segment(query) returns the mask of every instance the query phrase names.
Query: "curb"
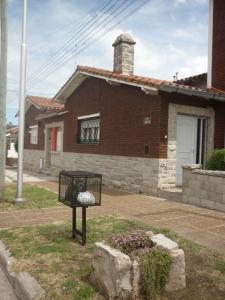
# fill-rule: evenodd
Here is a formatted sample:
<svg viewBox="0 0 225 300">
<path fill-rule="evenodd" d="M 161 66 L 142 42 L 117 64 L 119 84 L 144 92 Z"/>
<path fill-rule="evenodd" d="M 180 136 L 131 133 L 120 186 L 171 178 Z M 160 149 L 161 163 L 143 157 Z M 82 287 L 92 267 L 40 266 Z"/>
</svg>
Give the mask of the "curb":
<svg viewBox="0 0 225 300">
<path fill-rule="evenodd" d="M 44 298 L 45 292 L 43 289 L 36 280 L 27 273 L 26 272 L 14 273 L 16 272 L 11 272 L 10 269 L 16 261 L 16 259 L 11 256 L 10 252 L 6 248 L 3 242 L 1 240 L 0 242 L 0 265 L 4 273 L 12 287 L 16 295 L 19 300 L 39 300 Z"/>
</svg>

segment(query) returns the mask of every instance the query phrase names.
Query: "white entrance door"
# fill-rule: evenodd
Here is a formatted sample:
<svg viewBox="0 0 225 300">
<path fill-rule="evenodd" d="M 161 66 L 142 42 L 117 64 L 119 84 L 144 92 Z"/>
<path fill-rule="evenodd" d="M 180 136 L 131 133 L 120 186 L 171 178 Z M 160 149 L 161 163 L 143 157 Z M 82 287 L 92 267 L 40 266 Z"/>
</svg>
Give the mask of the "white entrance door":
<svg viewBox="0 0 225 300">
<path fill-rule="evenodd" d="M 197 118 L 193 117 L 185 116 L 178 116 L 177 119 L 177 137 L 176 160 L 176 185 L 178 186 L 182 186 L 182 178 L 183 173 L 182 166 L 186 164 L 191 164 L 196 163 L 196 156 L 197 134 Z"/>
</svg>

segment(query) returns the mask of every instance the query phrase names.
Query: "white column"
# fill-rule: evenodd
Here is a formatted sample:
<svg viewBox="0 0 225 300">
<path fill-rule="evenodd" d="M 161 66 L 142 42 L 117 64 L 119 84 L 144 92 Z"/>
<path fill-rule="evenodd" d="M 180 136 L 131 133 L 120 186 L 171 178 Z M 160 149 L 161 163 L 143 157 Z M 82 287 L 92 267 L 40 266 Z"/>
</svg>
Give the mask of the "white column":
<svg viewBox="0 0 225 300">
<path fill-rule="evenodd" d="M 212 61 L 213 43 L 213 14 L 214 0 L 209 0 L 209 17 L 208 34 L 208 66 L 207 83 L 207 88 L 211 88 L 212 86 Z"/>
</svg>

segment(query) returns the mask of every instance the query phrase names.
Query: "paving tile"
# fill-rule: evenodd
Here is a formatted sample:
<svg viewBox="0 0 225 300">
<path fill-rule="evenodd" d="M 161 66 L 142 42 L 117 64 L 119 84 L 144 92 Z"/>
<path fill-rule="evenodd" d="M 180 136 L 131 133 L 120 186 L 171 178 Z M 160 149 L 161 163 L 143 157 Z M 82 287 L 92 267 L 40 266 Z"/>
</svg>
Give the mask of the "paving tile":
<svg viewBox="0 0 225 300">
<path fill-rule="evenodd" d="M 209 228 L 208 231 L 213 233 L 221 235 L 225 238 L 225 225 L 221 226 L 217 226 Z"/>
<path fill-rule="evenodd" d="M 218 212 L 181 203 L 168 201 L 143 195 L 138 195 L 117 191 L 113 191 L 103 188 L 102 206 L 98 207 L 90 207 L 87 211 L 87 218 L 112 215 L 137 220 L 146 224 L 161 228 L 166 228 L 170 229 L 186 238 L 193 240 L 207 246 L 212 249 L 225 250 L 225 213 Z M 72 209 L 63 205 L 54 208 L 30 209 L 19 211 L 0 212 L 0 229 L 11 227 L 26 226 L 35 226 L 39 224 L 55 223 L 60 222 L 65 220 L 70 221 L 72 218 Z M 50 189 L 55 192 L 58 192 L 58 182 L 51 182 L 41 181 L 34 184 Z M 81 209 L 78 210 L 77 218 L 81 218 Z"/>
</svg>

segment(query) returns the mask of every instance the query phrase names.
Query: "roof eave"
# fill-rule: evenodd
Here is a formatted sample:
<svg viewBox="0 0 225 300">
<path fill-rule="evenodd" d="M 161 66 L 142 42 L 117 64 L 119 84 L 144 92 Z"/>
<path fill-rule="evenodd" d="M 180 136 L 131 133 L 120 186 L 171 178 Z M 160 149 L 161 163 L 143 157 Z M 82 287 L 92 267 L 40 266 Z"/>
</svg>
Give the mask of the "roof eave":
<svg viewBox="0 0 225 300">
<path fill-rule="evenodd" d="M 102 79 L 106 81 L 107 83 L 112 84 L 114 83 L 116 85 L 123 84 L 137 87 L 141 88 L 141 90 L 147 94 L 156 95 L 158 95 L 159 90 L 158 87 L 152 87 L 148 85 L 139 84 L 120 79 L 116 79 L 110 76 L 103 76 L 95 74 L 93 74 L 89 72 L 82 71 L 78 69 L 75 72 L 68 81 L 62 88 L 54 97 L 53 99 L 57 102 L 64 104 L 70 96 L 80 85 L 84 80 L 90 77 L 92 77 Z"/>
<path fill-rule="evenodd" d="M 67 82 L 52 99 L 59 103 L 64 104 L 68 98 L 76 89 L 87 77 L 87 76 L 82 74 L 79 70 L 76 70 L 76 71 Z"/>
<path fill-rule="evenodd" d="M 94 74 L 90 74 L 89 72 L 79 71 L 83 74 L 87 76 L 93 76 L 93 77 L 105 80 L 107 83 L 112 84 L 112 83 L 123 84 L 138 87 L 147 94 L 157 95 L 159 89 L 156 87 L 152 87 L 148 85 L 139 84 L 135 83 L 120 79 L 116 79 L 110 76 L 109 77 L 105 76 L 98 75 Z"/>
<path fill-rule="evenodd" d="M 68 113 L 68 111 L 65 111 L 61 112 L 55 112 L 47 114 L 43 114 L 36 117 L 35 120 L 37 121 L 50 118 L 57 116 L 60 116 Z"/>
<path fill-rule="evenodd" d="M 207 99 L 208 100 L 215 100 L 223 102 L 225 102 L 225 96 L 213 94 L 209 92 L 205 91 L 199 91 L 186 88 L 183 87 L 173 86 L 166 84 L 162 84 L 160 87 L 160 91 L 168 92 L 170 93 L 175 92 L 183 94 L 190 96 L 195 96 Z"/>
</svg>

